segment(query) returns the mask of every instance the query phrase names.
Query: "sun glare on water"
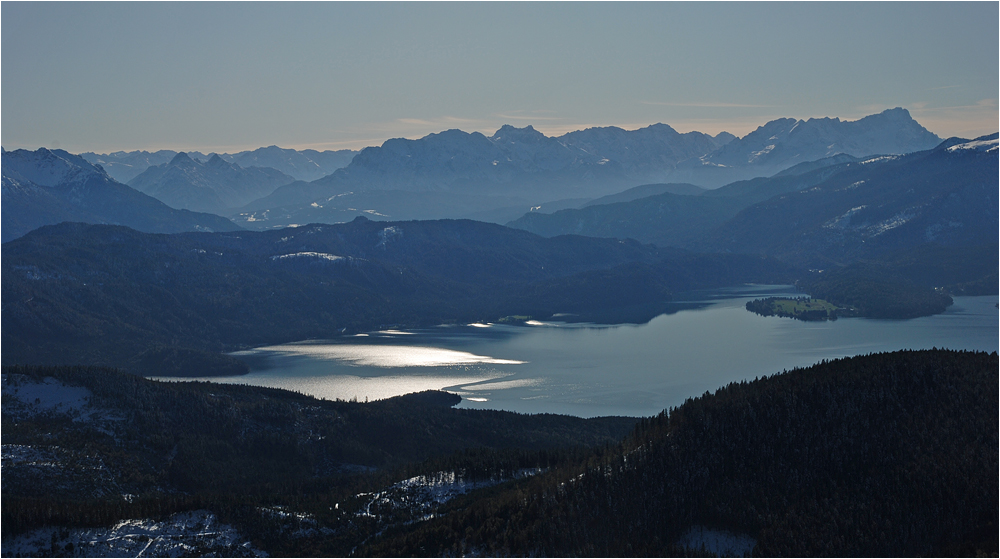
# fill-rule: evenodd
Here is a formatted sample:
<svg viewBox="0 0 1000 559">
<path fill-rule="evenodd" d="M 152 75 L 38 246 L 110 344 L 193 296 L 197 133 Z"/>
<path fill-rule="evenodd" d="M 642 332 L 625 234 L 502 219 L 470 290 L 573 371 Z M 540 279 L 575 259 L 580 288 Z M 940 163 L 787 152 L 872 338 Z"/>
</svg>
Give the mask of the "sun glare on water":
<svg viewBox="0 0 1000 559">
<path fill-rule="evenodd" d="M 258 348 L 254 352 L 269 352 L 294 356 L 300 355 L 316 359 L 339 361 L 350 365 L 386 368 L 409 367 L 432 367 L 479 364 L 491 364 L 514 365 L 524 364 L 524 361 L 501 359 L 455 350 L 421 346 L 392 346 L 348 344 L 301 344 L 288 344 Z"/>
</svg>

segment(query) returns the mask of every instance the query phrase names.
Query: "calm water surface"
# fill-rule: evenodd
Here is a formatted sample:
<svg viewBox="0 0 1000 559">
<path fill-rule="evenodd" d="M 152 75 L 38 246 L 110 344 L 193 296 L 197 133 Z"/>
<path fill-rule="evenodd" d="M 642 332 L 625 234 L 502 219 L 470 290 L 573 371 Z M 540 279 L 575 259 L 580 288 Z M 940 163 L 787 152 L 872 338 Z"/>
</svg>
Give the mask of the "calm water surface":
<svg viewBox="0 0 1000 559">
<path fill-rule="evenodd" d="M 491 325 L 445 326 L 422 330 L 374 332 L 353 337 L 265 347 L 235 354 L 250 362 L 251 372 L 245 376 L 202 379 L 289 389 L 328 399 L 378 399 L 428 389 L 444 389 L 462 395 L 461 407 L 511 410 L 528 413 L 559 413 L 588 417 L 608 415 L 648 416 L 728 383 L 813 364 L 820 360 L 874 352 L 937 347 L 994 351 L 998 350 L 998 297 L 958 297 L 945 314 L 909 320 L 842 319 L 831 322 L 805 322 L 776 317 L 761 317 L 744 310 L 746 301 L 763 296 L 801 296 L 787 286 L 749 286 L 689 294 L 691 301 L 642 325 L 609 326 L 535 322 L 521 326 Z"/>
</svg>

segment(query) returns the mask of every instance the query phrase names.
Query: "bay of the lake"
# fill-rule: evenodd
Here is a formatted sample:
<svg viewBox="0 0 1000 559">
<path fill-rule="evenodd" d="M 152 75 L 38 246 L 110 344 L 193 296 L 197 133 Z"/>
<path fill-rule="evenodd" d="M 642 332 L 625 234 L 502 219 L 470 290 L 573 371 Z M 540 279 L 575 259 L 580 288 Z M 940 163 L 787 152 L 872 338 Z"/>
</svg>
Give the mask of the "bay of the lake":
<svg viewBox="0 0 1000 559">
<path fill-rule="evenodd" d="M 379 399 L 427 389 L 442 389 L 462 395 L 460 407 L 509 410 L 526 413 L 557 413 L 588 417 L 612 415 L 649 416 L 732 382 L 768 375 L 830 359 L 875 352 L 932 348 L 998 351 L 998 296 L 958 297 L 944 314 L 907 320 L 841 319 L 835 321 L 805 322 L 787 318 L 758 316 L 745 310 L 747 300 L 770 296 L 802 296 L 789 286 L 746 286 L 691 294 L 673 311 L 640 325 L 604 325 L 533 321 L 523 325 L 480 324 L 409 330 L 389 330 L 330 340 L 315 340 L 258 348 L 233 354 L 250 363 L 249 375 L 197 379 L 289 389 L 327 399 Z"/>
</svg>

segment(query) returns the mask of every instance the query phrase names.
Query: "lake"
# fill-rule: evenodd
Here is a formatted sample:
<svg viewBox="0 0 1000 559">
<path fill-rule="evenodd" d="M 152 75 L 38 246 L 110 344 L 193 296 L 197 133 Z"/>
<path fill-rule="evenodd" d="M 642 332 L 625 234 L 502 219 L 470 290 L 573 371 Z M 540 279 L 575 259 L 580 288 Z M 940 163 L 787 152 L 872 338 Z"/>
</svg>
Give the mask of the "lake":
<svg viewBox="0 0 1000 559">
<path fill-rule="evenodd" d="M 813 364 L 821 360 L 899 349 L 945 348 L 994 351 L 998 350 L 998 297 L 958 297 L 944 314 L 908 320 L 843 319 L 827 322 L 804 322 L 786 318 L 757 316 L 743 307 L 751 299 L 770 296 L 802 296 L 790 286 L 755 286 L 689 293 L 674 311 L 641 325 L 599 325 L 533 321 L 523 325 L 480 324 L 409 330 L 389 330 L 324 341 L 315 340 L 258 348 L 233 354 L 250 363 L 251 372 L 243 376 L 198 379 L 282 388 L 329 399 L 379 399 L 427 389 L 442 389 L 462 395 L 460 407 L 509 410 L 526 413 L 556 413 L 588 417 L 612 415 L 649 416 L 725 384 Z"/>
</svg>

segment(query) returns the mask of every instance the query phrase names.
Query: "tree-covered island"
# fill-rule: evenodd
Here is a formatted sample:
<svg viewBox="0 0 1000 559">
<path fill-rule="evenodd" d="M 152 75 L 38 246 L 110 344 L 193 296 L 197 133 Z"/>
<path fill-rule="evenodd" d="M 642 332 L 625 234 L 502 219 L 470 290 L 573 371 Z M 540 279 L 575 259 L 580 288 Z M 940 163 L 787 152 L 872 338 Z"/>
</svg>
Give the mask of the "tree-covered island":
<svg viewBox="0 0 1000 559">
<path fill-rule="evenodd" d="M 791 298 L 783 297 L 770 297 L 746 302 L 746 310 L 762 316 L 774 316 L 785 317 L 808 321 L 836 320 L 838 316 L 855 316 L 855 310 L 847 307 L 839 307 L 825 300 L 806 297 Z"/>
<path fill-rule="evenodd" d="M 868 263 L 857 263 L 841 268 L 814 272 L 795 283 L 796 287 L 809 296 L 794 298 L 773 297 L 751 301 L 746 304 L 746 310 L 765 316 L 779 316 L 811 321 L 851 317 L 887 319 L 906 319 L 943 313 L 953 302 L 947 288 L 931 287 L 911 281 L 890 266 Z"/>
</svg>

